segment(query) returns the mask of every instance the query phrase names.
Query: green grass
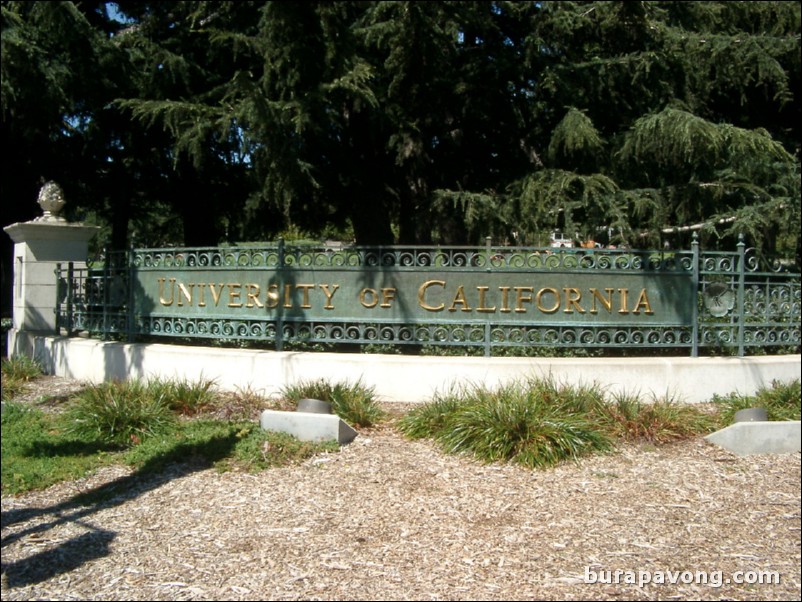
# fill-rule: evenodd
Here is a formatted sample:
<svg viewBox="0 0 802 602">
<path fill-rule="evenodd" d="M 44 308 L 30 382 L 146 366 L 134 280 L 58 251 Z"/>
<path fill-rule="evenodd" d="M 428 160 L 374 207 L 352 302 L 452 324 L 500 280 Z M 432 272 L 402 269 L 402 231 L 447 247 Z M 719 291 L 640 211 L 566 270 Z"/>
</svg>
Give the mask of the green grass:
<svg viewBox="0 0 802 602">
<path fill-rule="evenodd" d="M 398 422 L 400 430 L 412 438 L 432 437 L 448 453 L 465 453 L 485 462 L 513 462 L 532 468 L 544 468 L 568 460 L 576 460 L 587 453 L 607 451 L 612 448 L 612 441 L 605 431 L 591 421 L 581 409 L 595 401 L 584 397 L 593 394 L 593 388 L 560 387 L 550 380 L 532 380 L 508 384 L 495 389 L 479 386 L 457 388 L 410 412 Z"/>
<path fill-rule="evenodd" d="M 686 439 L 714 431 L 720 424 L 719 416 L 695 405 L 684 404 L 670 398 L 645 401 L 635 394 L 618 394 L 609 399 L 601 388 L 591 385 L 569 385 L 557 383 L 553 378 L 533 378 L 514 382 L 492 389 L 480 386 L 458 387 L 407 413 L 398 423 L 399 429 L 409 438 L 431 438 L 449 453 L 467 453 L 484 462 L 511 462 L 534 468 L 544 468 L 566 461 L 574 461 L 587 454 L 605 452 L 626 441 L 653 445 Z"/>
<path fill-rule="evenodd" d="M 77 437 L 67 433 L 65 417 L 55 414 L 47 414 L 26 404 L 11 402 L 6 404 L 2 417 L 2 437 L 0 441 L 2 452 L 2 464 L 0 471 L 3 493 L 18 493 L 33 489 L 41 489 L 62 481 L 77 479 L 102 466 L 114 461 L 114 455 L 106 444 L 90 438 Z"/>
<path fill-rule="evenodd" d="M 233 469 L 246 470 L 250 472 L 293 464 L 321 453 L 330 453 L 339 451 L 339 445 L 336 441 L 316 442 L 301 441 L 294 437 L 285 433 L 265 431 L 252 424 L 246 434 L 236 446 L 233 455 L 226 461 L 225 466 Z"/>
<path fill-rule="evenodd" d="M 259 408 L 275 407 L 292 412 L 299 399 L 314 398 L 329 402 L 338 416 L 358 427 L 372 427 L 388 418 L 371 389 L 360 383 L 332 382 L 321 379 L 301 382 L 283 390 L 283 399 L 269 399 L 248 388 L 222 396 L 211 381 L 128 381 L 87 387 L 63 404 L 64 412 L 46 412 L 29 404 L 7 401 L 2 414 L 2 493 L 14 494 L 85 476 L 103 465 L 116 464 L 130 465 L 140 474 L 158 472 L 175 463 L 191 467 L 214 467 L 220 470 L 257 471 L 297 463 L 317 454 L 338 451 L 338 442 L 308 443 L 285 434 L 262 431 L 257 422 Z M 695 437 L 729 424 L 735 412 L 746 407 L 767 407 L 771 420 L 800 420 L 800 382 L 773 383 L 753 396 L 721 395 L 705 406 L 686 405 L 670 398 L 645 400 L 635 393 L 620 393 L 609 397 L 596 385 L 564 385 L 550 378 L 528 378 L 493 388 L 460 384 L 413 409 L 392 424 L 411 439 L 431 438 L 447 453 L 466 454 L 484 462 L 509 462 L 532 468 L 545 468 L 611 450 L 622 443 L 637 442 L 651 446 Z M 36 377 L 17 362 L 3 365 L 4 388 L 13 370 Z"/>
<path fill-rule="evenodd" d="M 766 408 L 769 421 L 800 420 L 802 403 L 801 395 L 800 378 L 787 383 L 773 382 L 770 386 L 761 388 L 752 396 L 747 396 L 734 393 L 724 396 L 715 396 L 712 401 L 718 406 L 721 420 L 724 425 L 732 423 L 735 413 L 741 410 L 751 408 Z"/>
<path fill-rule="evenodd" d="M 385 418 L 385 413 L 376 400 L 373 388 L 365 386 L 359 381 L 353 383 L 348 381 L 330 382 L 324 379 L 300 381 L 296 384 L 287 386 L 282 389 L 282 396 L 296 405 L 300 399 L 315 399 L 330 403 L 334 413 L 351 426 L 367 428 L 375 425 Z"/>
<path fill-rule="evenodd" d="M 2 358 L 0 365 L 0 371 L 2 374 L 2 401 L 11 400 L 24 391 L 27 383 L 39 376 L 43 373 L 39 364 L 27 356 L 19 355 L 8 358 Z"/>
<path fill-rule="evenodd" d="M 122 464 L 134 467 L 139 475 L 162 471 L 170 464 L 180 463 L 198 467 L 214 466 L 220 470 L 256 471 L 300 462 L 316 454 L 340 450 L 337 442 L 302 442 L 289 435 L 263 431 L 254 419 L 211 419 L 199 413 L 220 401 L 205 396 L 212 388 L 209 382 L 202 380 L 196 383 L 156 381 L 145 384 L 136 380 L 91 386 L 66 402 L 65 412 L 45 412 L 28 404 L 6 402 L 2 416 L 2 492 L 15 494 L 82 477 L 105 465 Z"/>
</svg>

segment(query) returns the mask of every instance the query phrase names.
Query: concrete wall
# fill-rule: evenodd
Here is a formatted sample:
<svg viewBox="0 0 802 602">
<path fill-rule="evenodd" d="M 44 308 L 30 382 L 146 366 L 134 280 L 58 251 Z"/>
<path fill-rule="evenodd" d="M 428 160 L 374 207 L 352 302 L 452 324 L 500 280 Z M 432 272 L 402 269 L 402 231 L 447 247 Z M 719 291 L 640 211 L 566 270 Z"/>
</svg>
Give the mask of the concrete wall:
<svg viewBox="0 0 802 602">
<path fill-rule="evenodd" d="M 490 386 L 527 377 L 551 376 L 558 382 L 603 386 L 611 394 L 623 392 L 693 403 L 709 401 L 715 394 L 725 395 L 734 392 L 749 395 L 777 380 L 785 382 L 800 378 L 801 355 L 713 358 L 693 358 L 687 357 L 578 359 L 570 358 L 534 358 L 431 357 L 361 354 L 308 353 L 241 350 L 154 344 L 129 344 L 41 335 L 13 330 L 9 334 L 9 350 L 11 354 L 23 353 L 39 360 L 49 374 L 96 383 L 114 379 L 141 378 L 214 379 L 220 388 L 231 391 L 248 388 L 268 395 L 278 393 L 284 386 L 313 379 L 362 381 L 364 385 L 373 386 L 380 400 L 391 402 L 426 402 L 438 391 L 443 391 L 455 384 L 483 384 Z"/>
</svg>

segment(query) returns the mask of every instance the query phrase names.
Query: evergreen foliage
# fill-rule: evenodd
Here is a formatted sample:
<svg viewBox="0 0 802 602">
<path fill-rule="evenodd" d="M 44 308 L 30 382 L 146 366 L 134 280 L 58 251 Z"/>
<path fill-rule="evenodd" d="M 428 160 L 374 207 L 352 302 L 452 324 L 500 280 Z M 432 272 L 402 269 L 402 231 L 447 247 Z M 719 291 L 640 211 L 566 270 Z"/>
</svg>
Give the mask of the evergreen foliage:
<svg viewBox="0 0 802 602">
<path fill-rule="evenodd" d="M 799 255 L 800 208 L 799 157 L 800 4 L 791 2 L 297 2 L 123 2 L 2 2 L 2 131 L 5 144 L 13 150 L 1 189 L 6 223 L 36 217 L 35 198 L 42 179 L 58 181 L 65 188 L 70 216 L 106 225 L 103 243 L 111 246 L 172 244 L 211 245 L 226 241 L 265 239 L 292 228 L 316 234 L 352 233 L 358 243 L 480 243 L 487 236 L 513 243 L 543 244 L 553 228 L 577 237 L 631 245 L 684 244 L 683 232 L 698 228 L 706 245 L 731 243 L 730 234 L 747 233 L 749 244 L 788 256 Z"/>
<path fill-rule="evenodd" d="M 317 399 L 331 404 L 332 412 L 354 427 L 373 427 L 385 417 L 385 412 L 377 402 L 373 387 L 366 386 L 359 381 L 354 383 L 346 381 L 332 382 L 322 379 L 299 382 L 282 388 L 282 396 L 287 400 L 297 405 L 301 399 Z"/>
</svg>

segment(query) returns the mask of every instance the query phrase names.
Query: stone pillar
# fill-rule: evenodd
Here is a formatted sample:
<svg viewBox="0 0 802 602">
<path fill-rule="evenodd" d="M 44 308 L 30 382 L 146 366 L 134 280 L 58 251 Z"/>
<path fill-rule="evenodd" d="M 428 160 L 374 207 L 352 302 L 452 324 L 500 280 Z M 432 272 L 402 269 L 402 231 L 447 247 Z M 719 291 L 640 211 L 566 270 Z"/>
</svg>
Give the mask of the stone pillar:
<svg viewBox="0 0 802 602">
<path fill-rule="evenodd" d="M 69 223 L 58 215 L 65 204 L 61 190 L 54 182 L 48 182 L 41 189 L 38 201 L 44 212 L 42 216 L 31 221 L 13 224 L 4 228 L 14 243 L 13 288 L 13 326 L 15 330 L 24 331 L 56 333 L 57 284 L 55 270 L 58 263 L 76 262 L 77 267 L 84 267 L 88 252 L 88 243 L 100 227 Z"/>
</svg>

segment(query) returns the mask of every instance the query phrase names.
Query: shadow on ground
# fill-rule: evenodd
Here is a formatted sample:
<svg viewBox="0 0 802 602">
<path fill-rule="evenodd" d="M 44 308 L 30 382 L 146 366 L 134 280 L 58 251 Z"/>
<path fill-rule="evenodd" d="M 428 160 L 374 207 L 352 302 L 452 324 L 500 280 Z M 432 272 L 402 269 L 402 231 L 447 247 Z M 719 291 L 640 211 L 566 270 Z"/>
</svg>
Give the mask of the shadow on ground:
<svg viewBox="0 0 802 602">
<path fill-rule="evenodd" d="M 171 481 L 207 468 L 230 454 L 238 440 L 234 432 L 224 436 L 216 436 L 202 443 L 180 444 L 147 462 L 132 474 L 76 495 L 63 502 L 42 508 L 28 508 L 3 512 L 0 521 L 4 530 L 18 523 L 33 521 L 31 525 L 17 532 L 3 537 L 0 547 L 4 548 L 24 538 L 46 542 L 46 533 L 55 527 L 67 523 L 73 523 L 87 532 L 25 558 L 2 564 L 2 572 L 9 588 L 26 587 L 69 572 L 87 562 L 109 555 L 111 544 L 116 536 L 115 532 L 96 528 L 86 519 L 99 511 L 124 504 Z"/>
</svg>

